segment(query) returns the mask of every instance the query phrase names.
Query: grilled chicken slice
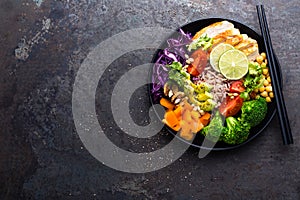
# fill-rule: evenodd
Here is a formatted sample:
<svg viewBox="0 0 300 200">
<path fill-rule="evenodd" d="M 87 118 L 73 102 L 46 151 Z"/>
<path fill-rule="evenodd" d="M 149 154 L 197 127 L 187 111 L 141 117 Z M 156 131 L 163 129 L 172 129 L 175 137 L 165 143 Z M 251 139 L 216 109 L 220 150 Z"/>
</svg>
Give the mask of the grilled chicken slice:
<svg viewBox="0 0 300 200">
<path fill-rule="evenodd" d="M 240 50 L 242 50 L 252 47 L 257 44 L 257 41 L 253 39 L 248 37 L 247 39 L 241 41 L 239 44 L 235 45 L 235 49 L 236 48 Z"/>
<path fill-rule="evenodd" d="M 247 37 L 247 39 L 241 41 L 239 44 L 233 46 L 235 47 L 235 48 L 240 50 L 245 53 L 249 60 L 254 61 L 259 54 L 259 50 L 258 46 L 257 41 L 249 37 Z"/>
<path fill-rule="evenodd" d="M 202 36 L 206 35 L 211 38 L 214 38 L 220 34 L 227 35 L 239 35 L 240 33 L 238 29 L 235 29 L 233 24 L 227 21 L 220 21 L 222 22 L 217 22 L 210 25 L 202 29 L 198 32 L 197 32 L 193 38 L 194 39 L 196 39 Z"/>
<path fill-rule="evenodd" d="M 244 38 L 240 35 L 226 35 L 226 33 L 223 33 L 218 35 L 213 38 L 213 44 L 212 48 L 213 47 L 221 43 L 226 43 L 231 45 L 234 46 L 240 43 L 243 39 Z"/>
<path fill-rule="evenodd" d="M 248 60 L 253 61 L 255 61 L 258 56 L 260 55 L 259 53 L 259 49 L 257 44 L 252 47 L 242 50 L 246 55 L 248 58 Z"/>
<path fill-rule="evenodd" d="M 246 34 L 240 34 L 240 33 L 239 29 L 234 28 L 233 24 L 227 21 L 220 21 L 222 22 L 217 22 L 206 27 L 197 32 L 193 38 L 193 40 L 206 35 L 211 38 L 213 38 L 213 47 L 221 43 L 226 43 L 230 44 L 235 47 L 235 48 L 240 50 L 246 54 L 249 60 L 253 61 L 259 55 L 259 51 L 257 41 L 251 38 Z"/>
</svg>

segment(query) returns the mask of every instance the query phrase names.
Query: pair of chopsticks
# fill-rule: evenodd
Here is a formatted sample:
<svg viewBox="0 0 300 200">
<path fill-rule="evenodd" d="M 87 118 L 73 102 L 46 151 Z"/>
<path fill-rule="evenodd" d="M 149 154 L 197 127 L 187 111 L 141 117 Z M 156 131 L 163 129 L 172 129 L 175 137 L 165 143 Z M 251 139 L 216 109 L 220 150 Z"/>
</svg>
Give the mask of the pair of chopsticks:
<svg viewBox="0 0 300 200">
<path fill-rule="evenodd" d="M 276 102 L 277 110 L 280 124 L 283 142 L 284 145 L 291 144 L 293 143 L 293 139 L 289 122 L 287 112 L 285 105 L 285 103 L 280 85 L 279 72 L 278 72 L 276 67 L 275 66 L 275 61 L 273 49 L 269 31 L 266 17 L 263 5 L 257 5 L 256 7 L 260 25 L 260 27 L 266 49 L 266 53 L 268 61 L 269 67 L 270 76 L 271 76 L 273 90 Z"/>
</svg>

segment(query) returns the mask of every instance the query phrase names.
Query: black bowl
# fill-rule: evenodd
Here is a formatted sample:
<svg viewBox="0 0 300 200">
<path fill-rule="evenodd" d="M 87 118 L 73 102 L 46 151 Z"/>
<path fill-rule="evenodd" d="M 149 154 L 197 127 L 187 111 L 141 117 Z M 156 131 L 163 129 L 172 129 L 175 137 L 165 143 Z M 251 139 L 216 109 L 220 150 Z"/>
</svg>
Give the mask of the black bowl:
<svg viewBox="0 0 300 200">
<path fill-rule="evenodd" d="M 230 145 L 223 142 L 217 142 L 213 148 L 208 147 L 203 145 L 202 143 L 204 139 L 203 135 L 198 133 L 195 138 L 192 142 L 187 141 L 177 135 L 177 132 L 166 126 L 166 127 L 172 135 L 187 143 L 192 146 L 199 148 L 215 150 L 227 150 L 236 148 L 244 145 L 251 141 L 255 138 L 266 128 L 273 118 L 276 112 L 275 98 L 272 103 L 268 103 L 268 111 L 263 121 L 258 125 L 252 128 L 249 135 L 248 139 L 244 142 L 240 144 L 236 145 Z M 247 34 L 250 37 L 254 39 L 258 42 L 260 52 L 266 52 L 262 36 L 249 27 L 239 22 L 230 19 L 218 18 L 210 18 L 206 19 L 201 19 L 190 23 L 180 27 L 185 33 L 190 33 L 194 35 L 201 29 L 213 23 L 221 21 L 226 20 L 234 24 L 235 28 L 239 29 L 241 33 Z M 167 46 L 167 42 L 164 42 L 156 53 L 153 58 L 153 64 L 157 60 L 159 51 Z M 275 64 L 278 69 L 277 71 L 281 72 L 280 69 L 278 60 L 275 55 Z M 178 30 L 172 34 L 169 38 L 173 38 L 178 36 Z M 149 90 L 151 103 L 154 104 L 153 98 L 151 94 L 151 87 L 150 85 Z M 150 79 L 153 72 L 151 68 L 150 73 Z M 282 81 L 281 77 L 281 73 L 279 77 Z M 280 82 L 281 87 L 282 86 L 282 82 Z"/>
</svg>

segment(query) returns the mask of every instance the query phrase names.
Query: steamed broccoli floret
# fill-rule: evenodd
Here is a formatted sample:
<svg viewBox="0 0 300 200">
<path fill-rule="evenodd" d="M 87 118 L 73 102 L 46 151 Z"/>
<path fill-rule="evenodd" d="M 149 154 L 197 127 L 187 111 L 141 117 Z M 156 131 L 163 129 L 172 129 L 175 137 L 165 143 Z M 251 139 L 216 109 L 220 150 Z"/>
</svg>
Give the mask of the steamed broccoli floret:
<svg viewBox="0 0 300 200">
<path fill-rule="evenodd" d="M 217 142 L 219 140 L 220 136 L 222 133 L 224 127 L 223 126 L 223 120 L 218 110 L 215 114 L 215 115 L 210 122 L 208 126 L 204 127 L 201 132 L 204 136 L 206 136 L 209 140 L 213 142 Z"/>
<path fill-rule="evenodd" d="M 230 117 L 226 118 L 226 123 L 227 125 L 223 130 L 221 139 L 226 143 L 231 144 L 239 144 L 247 140 L 248 136 L 250 132 L 250 128 L 251 128 L 250 124 L 246 123 L 244 123 L 233 117 Z"/>
<path fill-rule="evenodd" d="M 265 99 L 265 98 L 260 97 L 259 99 L 255 100 L 248 101 L 244 102 L 242 107 L 241 110 L 242 112 L 241 117 L 241 121 L 245 123 L 249 123 L 251 127 L 253 127 L 257 125 L 265 118 L 267 111 L 267 103 Z"/>
</svg>

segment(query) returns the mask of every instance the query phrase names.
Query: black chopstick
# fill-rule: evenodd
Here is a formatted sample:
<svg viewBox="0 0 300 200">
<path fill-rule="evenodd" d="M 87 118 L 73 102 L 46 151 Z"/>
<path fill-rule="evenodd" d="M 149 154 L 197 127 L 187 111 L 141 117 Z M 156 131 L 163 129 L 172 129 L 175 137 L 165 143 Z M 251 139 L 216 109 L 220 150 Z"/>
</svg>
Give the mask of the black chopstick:
<svg viewBox="0 0 300 200">
<path fill-rule="evenodd" d="M 257 5 L 256 7 L 260 25 L 260 27 L 264 42 L 266 49 L 266 53 L 268 61 L 269 69 L 270 74 L 272 82 L 272 86 L 275 98 L 278 115 L 280 124 L 283 142 L 284 145 L 291 144 L 293 143 L 293 139 L 289 122 L 287 112 L 285 105 L 285 103 L 280 85 L 279 73 L 275 65 L 275 61 L 273 49 L 271 40 L 269 32 L 268 25 L 263 5 Z"/>
</svg>

